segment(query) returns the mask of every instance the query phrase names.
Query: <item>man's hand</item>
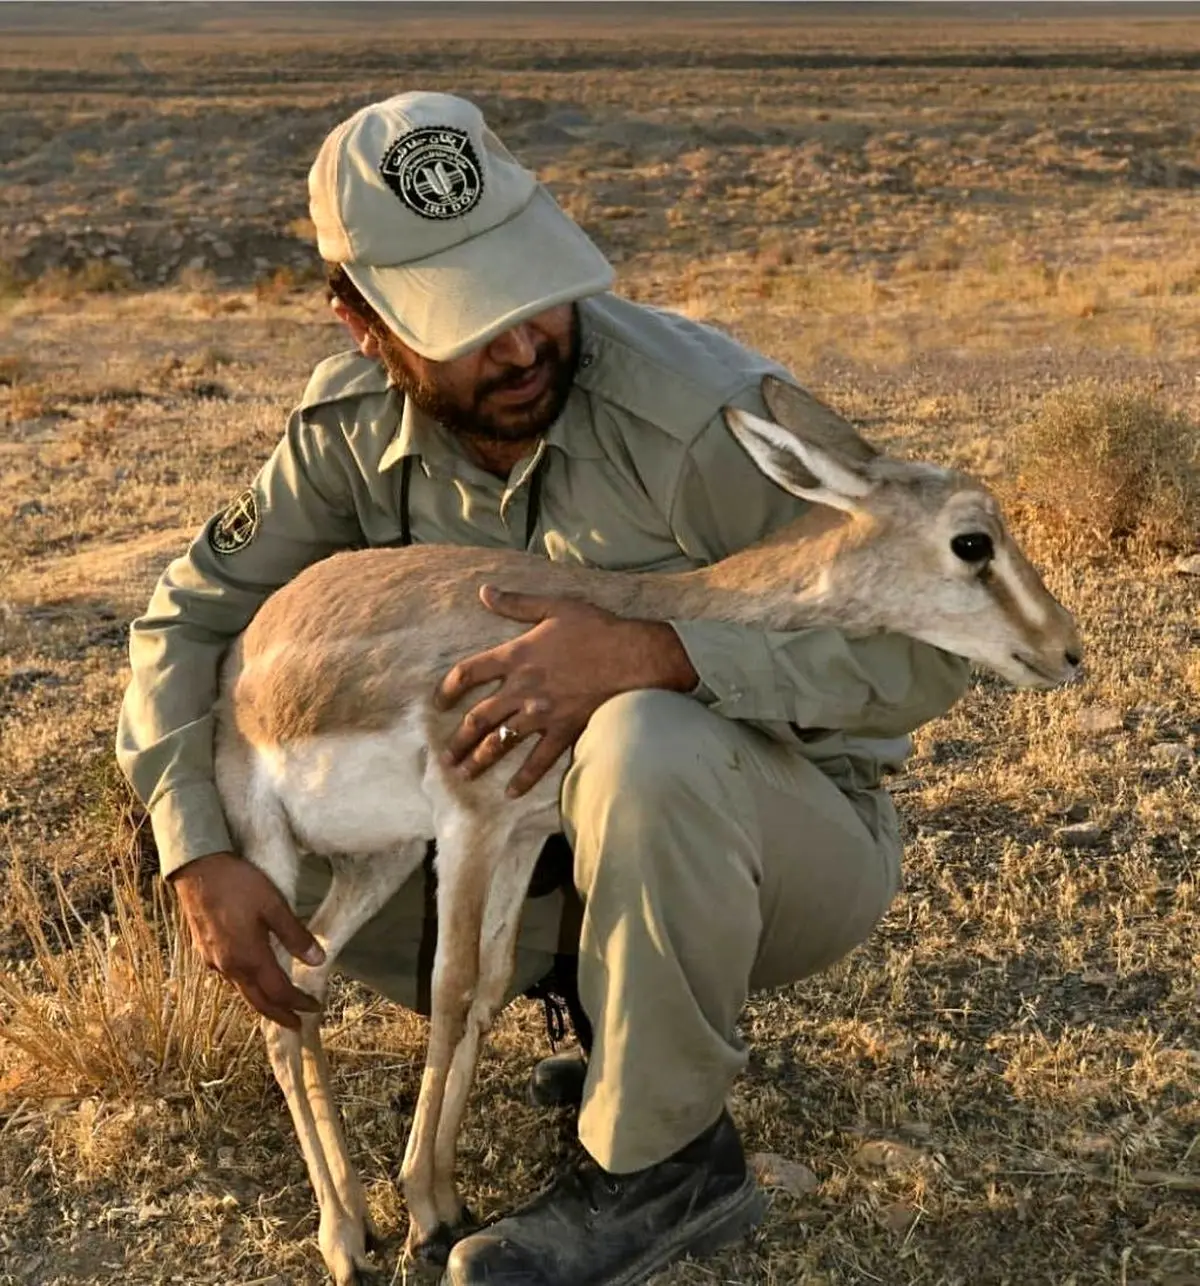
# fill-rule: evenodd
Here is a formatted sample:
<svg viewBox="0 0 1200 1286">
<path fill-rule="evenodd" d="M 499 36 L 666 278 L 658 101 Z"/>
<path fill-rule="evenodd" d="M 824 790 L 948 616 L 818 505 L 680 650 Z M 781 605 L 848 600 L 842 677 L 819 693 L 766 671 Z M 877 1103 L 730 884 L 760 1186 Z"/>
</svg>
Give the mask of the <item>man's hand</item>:
<svg viewBox="0 0 1200 1286">
<path fill-rule="evenodd" d="M 187 864 L 171 877 L 195 946 L 205 963 L 233 984 L 257 1011 L 288 1029 L 299 1028 L 299 1013 L 319 1011 L 317 1000 L 293 986 L 280 966 L 270 943 L 271 932 L 293 956 L 314 967 L 322 963 L 325 955 L 316 940 L 295 916 L 271 880 L 254 865 L 230 852 L 208 854 Z"/>
<path fill-rule="evenodd" d="M 574 743 L 599 705 L 622 692 L 655 687 L 685 692 L 695 688 L 698 678 L 675 631 L 667 623 L 623 618 L 582 601 L 508 593 L 484 585 L 479 596 L 489 611 L 533 626 L 512 641 L 463 660 L 446 675 L 434 695 L 439 708 L 449 709 L 472 687 L 499 680 L 500 687 L 469 709 L 447 746 L 442 760 L 470 777 L 478 776 L 526 737 L 540 733 L 540 739 L 506 789 L 511 798 L 526 793 Z M 517 742 L 499 737 L 502 725 L 519 735 Z"/>
</svg>

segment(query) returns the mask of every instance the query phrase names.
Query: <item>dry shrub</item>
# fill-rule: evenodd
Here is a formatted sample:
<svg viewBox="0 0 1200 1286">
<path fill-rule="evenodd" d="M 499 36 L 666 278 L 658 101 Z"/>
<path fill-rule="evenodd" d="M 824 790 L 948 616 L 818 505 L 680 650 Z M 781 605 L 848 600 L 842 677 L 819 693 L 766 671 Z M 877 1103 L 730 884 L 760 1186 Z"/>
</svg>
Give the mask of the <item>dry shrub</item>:
<svg viewBox="0 0 1200 1286">
<path fill-rule="evenodd" d="M 259 303 L 276 304 L 281 302 L 291 295 L 305 288 L 296 271 L 291 267 L 284 265 L 276 268 L 270 273 L 259 276 L 254 283 L 255 298 Z"/>
<path fill-rule="evenodd" d="M 1036 414 L 1017 429 L 1011 448 L 1022 503 L 1032 508 L 1046 533 L 1068 546 L 1116 542 L 1168 549 L 1189 548 L 1200 536 L 1200 434 L 1192 423 L 1166 406 L 1151 390 L 1137 385 L 1105 386 L 1091 380 L 1069 387 L 1047 397 Z"/>
<path fill-rule="evenodd" d="M 57 913 L 48 917 L 33 882 L 15 855 L 10 874 L 12 907 L 28 936 L 33 956 L 27 963 L 0 971 L 0 1042 L 14 1047 L 35 1070 L 42 1089 L 63 1094 L 93 1093 L 123 1098 L 141 1091 L 188 1090 L 237 1079 L 258 1056 L 255 1021 L 239 997 L 191 949 L 174 903 L 161 881 L 154 880 L 147 897 L 139 890 L 137 861 L 132 852 L 114 865 L 111 888 L 113 912 L 88 923 L 74 904 L 57 870 L 52 877 Z"/>
<path fill-rule="evenodd" d="M 85 295 L 123 293 L 132 290 L 137 284 L 133 275 L 126 267 L 101 259 L 92 259 L 78 267 L 50 267 L 28 286 L 27 294 L 40 299 L 71 300 Z"/>
<path fill-rule="evenodd" d="M 0 387 L 13 387 L 25 380 L 30 372 L 30 364 L 23 356 L 15 354 L 0 355 Z"/>
<path fill-rule="evenodd" d="M 36 419 L 46 413 L 47 399 L 46 391 L 41 384 L 20 382 L 12 384 L 12 391 L 8 401 L 8 410 L 11 420 L 18 421 Z"/>
</svg>

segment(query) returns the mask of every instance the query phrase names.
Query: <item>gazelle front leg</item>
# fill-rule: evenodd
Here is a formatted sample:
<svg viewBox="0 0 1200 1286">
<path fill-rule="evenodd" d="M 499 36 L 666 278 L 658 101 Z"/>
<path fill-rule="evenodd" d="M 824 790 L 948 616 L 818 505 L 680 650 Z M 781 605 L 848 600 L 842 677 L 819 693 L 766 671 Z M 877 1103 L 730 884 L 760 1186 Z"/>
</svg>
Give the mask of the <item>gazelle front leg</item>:
<svg viewBox="0 0 1200 1286">
<path fill-rule="evenodd" d="M 350 1159 L 331 1085 L 328 1065 L 320 1038 L 320 1014 L 307 1014 L 302 1017 L 299 1033 L 265 1020 L 262 1027 L 272 1067 L 289 1107 L 320 1211 L 319 1245 L 328 1268 L 338 1286 L 361 1286 L 372 1267 L 366 1255 L 376 1237 L 368 1219 L 364 1190 Z M 323 1003 L 336 958 L 345 945 L 419 866 L 425 844 L 415 843 L 397 853 L 335 860 L 333 881 L 324 901 L 309 921 L 309 928 L 326 953 L 325 963 L 318 967 L 305 966 L 277 947 L 280 963 L 296 985 Z"/>
</svg>

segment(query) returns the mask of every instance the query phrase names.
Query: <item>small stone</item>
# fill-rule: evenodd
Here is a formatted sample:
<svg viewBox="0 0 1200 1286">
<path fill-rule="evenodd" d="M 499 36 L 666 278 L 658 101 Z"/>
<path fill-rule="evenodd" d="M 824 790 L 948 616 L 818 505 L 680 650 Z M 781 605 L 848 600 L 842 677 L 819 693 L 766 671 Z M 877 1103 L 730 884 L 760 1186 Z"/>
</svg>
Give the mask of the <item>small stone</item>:
<svg viewBox="0 0 1200 1286">
<path fill-rule="evenodd" d="M 919 1150 L 901 1143 L 888 1140 L 872 1140 L 862 1144 L 854 1154 L 854 1161 L 860 1166 L 891 1171 L 905 1169 L 922 1163 L 925 1159 L 925 1154 Z"/>
<path fill-rule="evenodd" d="M 1189 763 L 1195 758 L 1195 753 L 1190 746 L 1177 742 L 1161 742 L 1150 746 L 1150 754 L 1157 762 L 1167 765 L 1173 765 Z"/>
<path fill-rule="evenodd" d="M 188 261 L 186 265 L 187 269 L 195 271 L 203 271 L 207 266 L 207 258 L 203 255 L 196 255 Z"/>
<path fill-rule="evenodd" d="M 130 269 L 134 266 L 132 260 L 127 256 L 123 254 L 116 254 L 111 256 L 109 262 L 115 266 L 126 269 Z"/>
<path fill-rule="evenodd" d="M 1058 828 L 1054 833 L 1055 837 L 1063 847 L 1072 848 L 1088 848 L 1096 846 L 1102 839 L 1104 833 L 1101 827 L 1093 823 L 1087 822 L 1081 822 Z"/>
<path fill-rule="evenodd" d="M 188 386 L 187 391 L 191 396 L 204 400 L 230 400 L 230 392 L 225 386 L 216 381 L 202 380 L 193 382 Z"/>
<path fill-rule="evenodd" d="M 212 243 L 212 250 L 219 259 L 231 259 L 234 255 L 233 247 L 227 241 L 221 240 L 217 240 Z"/>
<path fill-rule="evenodd" d="M 907 1203 L 898 1201 L 890 1204 L 882 1208 L 879 1213 L 880 1220 L 889 1230 L 898 1235 L 902 1236 L 908 1233 L 919 1217 L 919 1211 Z"/>
<path fill-rule="evenodd" d="M 1183 574 L 1200 576 L 1200 553 L 1182 556 L 1177 559 L 1175 565 L 1177 571 Z"/>
<path fill-rule="evenodd" d="M 1103 1158 L 1115 1151 L 1115 1143 L 1113 1139 L 1103 1135 L 1092 1134 L 1082 1136 L 1073 1143 L 1073 1150 L 1076 1155 L 1086 1158 L 1093 1159 Z"/>
<path fill-rule="evenodd" d="M 767 1188 L 782 1189 L 795 1196 L 803 1196 L 815 1191 L 819 1185 L 819 1181 L 813 1171 L 803 1164 L 773 1153 L 758 1153 L 751 1158 L 751 1165 L 761 1185 Z"/>
<path fill-rule="evenodd" d="M 35 499 L 22 503 L 15 512 L 15 518 L 20 519 L 44 515 L 46 511 L 45 507 L 41 501 Z"/>
<path fill-rule="evenodd" d="M 1110 706 L 1090 706 L 1080 710 L 1075 721 L 1080 731 L 1090 734 L 1101 734 L 1121 730 L 1124 725 L 1123 713 L 1117 708 Z"/>
</svg>

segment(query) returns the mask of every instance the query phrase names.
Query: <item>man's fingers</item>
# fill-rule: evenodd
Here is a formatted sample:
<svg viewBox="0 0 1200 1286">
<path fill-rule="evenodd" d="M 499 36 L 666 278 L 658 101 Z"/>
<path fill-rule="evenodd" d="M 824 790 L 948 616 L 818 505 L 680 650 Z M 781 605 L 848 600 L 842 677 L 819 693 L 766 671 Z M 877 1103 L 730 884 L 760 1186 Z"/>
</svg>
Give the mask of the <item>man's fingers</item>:
<svg viewBox="0 0 1200 1286">
<path fill-rule="evenodd" d="M 263 910 L 263 919 L 279 941 L 292 956 L 314 967 L 323 963 L 325 958 L 323 949 L 305 926 L 293 913 L 281 895 Z"/>
<path fill-rule="evenodd" d="M 434 699 L 438 708 L 444 710 L 452 708 L 467 691 L 476 686 L 503 678 L 507 672 L 508 665 L 496 655 L 496 649 L 469 657 L 452 667 L 435 690 Z"/>
<path fill-rule="evenodd" d="M 259 987 L 252 983 L 238 983 L 238 989 L 249 1004 L 261 1015 L 290 1030 L 297 1030 L 300 1026 L 300 1019 L 294 1011 L 272 1002 Z"/>
<path fill-rule="evenodd" d="M 452 736 L 442 756 L 442 762 L 450 767 L 465 760 L 464 769 L 469 777 L 477 776 L 513 748 L 519 739 L 542 728 L 542 722 L 550 707 L 549 701 L 543 698 L 529 698 L 516 707 L 511 702 L 498 696 L 481 702 L 470 710 Z"/>
<path fill-rule="evenodd" d="M 320 1012 L 322 1004 L 313 996 L 297 987 L 272 957 L 254 970 L 234 979 L 238 986 L 248 992 L 252 990 L 273 1011 L 285 1011 L 296 1014 Z"/>
<path fill-rule="evenodd" d="M 536 784 L 554 765 L 562 753 L 573 744 L 574 737 L 560 733 L 547 734 L 542 737 L 530 752 L 523 765 L 513 777 L 505 791 L 511 799 L 524 794 Z"/>
<path fill-rule="evenodd" d="M 442 762 L 449 766 L 458 763 L 475 750 L 497 728 L 515 712 L 511 698 L 506 699 L 497 695 L 484 699 L 473 706 L 464 716 L 447 743 L 442 755 Z"/>
<path fill-rule="evenodd" d="M 561 609 L 562 600 L 540 596 L 503 591 L 491 585 L 482 585 L 478 594 L 485 607 L 497 615 L 527 623 L 539 623 L 557 609 Z"/>
</svg>

